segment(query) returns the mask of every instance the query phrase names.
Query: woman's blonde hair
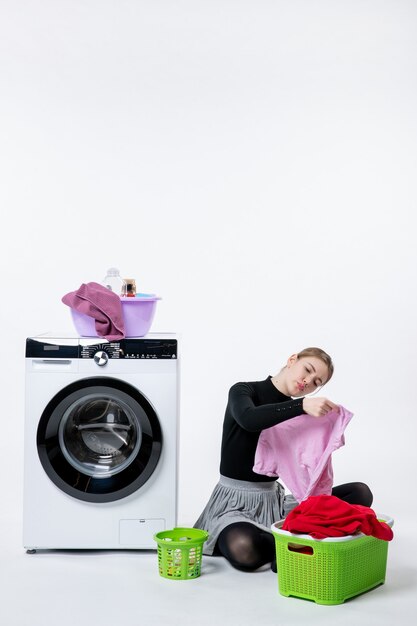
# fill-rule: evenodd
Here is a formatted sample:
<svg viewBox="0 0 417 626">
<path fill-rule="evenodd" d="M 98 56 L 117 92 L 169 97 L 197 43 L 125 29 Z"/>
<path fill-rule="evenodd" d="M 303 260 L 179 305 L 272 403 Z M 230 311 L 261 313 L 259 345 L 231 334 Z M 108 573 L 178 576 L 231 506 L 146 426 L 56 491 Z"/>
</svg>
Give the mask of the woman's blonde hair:
<svg viewBox="0 0 417 626">
<path fill-rule="evenodd" d="M 334 366 L 331 357 L 323 350 L 319 348 L 315 347 L 308 347 L 297 353 L 297 359 L 305 357 L 313 356 L 319 359 L 327 366 L 329 375 L 328 376 L 327 383 L 331 378 L 334 371 Z"/>
</svg>

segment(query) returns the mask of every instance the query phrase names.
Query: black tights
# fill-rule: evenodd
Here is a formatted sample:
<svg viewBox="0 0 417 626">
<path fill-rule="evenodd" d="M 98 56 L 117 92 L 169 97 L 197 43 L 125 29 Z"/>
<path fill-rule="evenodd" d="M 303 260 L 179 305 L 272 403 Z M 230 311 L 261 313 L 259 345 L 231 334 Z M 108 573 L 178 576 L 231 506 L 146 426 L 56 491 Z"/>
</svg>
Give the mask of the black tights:
<svg viewBox="0 0 417 626">
<path fill-rule="evenodd" d="M 254 571 L 263 565 L 272 561 L 275 556 L 275 540 L 272 534 L 261 529 L 249 522 L 237 522 L 229 525 L 223 529 L 219 535 L 216 545 L 216 551 L 222 555 L 237 569 L 245 571 Z"/>
<path fill-rule="evenodd" d="M 331 494 L 350 504 L 359 504 L 364 506 L 371 507 L 373 500 L 373 495 L 367 484 L 360 482 L 356 482 L 352 483 L 348 483 L 333 487 Z"/>
<path fill-rule="evenodd" d="M 267 563 L 271 563 L 275 558 L 275 540 L 272 533 L 263 530 L 249 522 L 237 522 L 229 525 L 223 529 L 219 535 L 216 545 L 215 553 L 222 555 L 237 569 L 244 571 L 254 571 Z M 333 495 L 351 504 L 359 504 L 370 507 L 373 499 L 372 493 L 367 485 L 359 482 L 338 485 L 331 490 Z"/>
</svg>

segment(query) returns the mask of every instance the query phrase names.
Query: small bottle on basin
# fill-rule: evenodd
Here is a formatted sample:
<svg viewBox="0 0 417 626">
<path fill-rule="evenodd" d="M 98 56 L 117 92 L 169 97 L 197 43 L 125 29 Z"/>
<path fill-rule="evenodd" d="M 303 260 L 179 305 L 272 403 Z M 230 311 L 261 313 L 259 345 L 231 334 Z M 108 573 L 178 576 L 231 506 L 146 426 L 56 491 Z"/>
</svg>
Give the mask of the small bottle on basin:
<svg viewBox="0 0 417 626">
<path fill-rule="evenodd" d="M 104 286 L 120 296 L 126 296 L 126 283 L 124 279 L 120 275 L 120 271 L 116 268 L 109 268 L 105 277 L 102 282 Z"/>
<path fill-rule="evenodd" d="M 125 296 L 128 297 L 135 297 L 136 295 L 136 283 L 135 279 L 127 278 L 125 278 L 126 287 Z"/>
</svg>

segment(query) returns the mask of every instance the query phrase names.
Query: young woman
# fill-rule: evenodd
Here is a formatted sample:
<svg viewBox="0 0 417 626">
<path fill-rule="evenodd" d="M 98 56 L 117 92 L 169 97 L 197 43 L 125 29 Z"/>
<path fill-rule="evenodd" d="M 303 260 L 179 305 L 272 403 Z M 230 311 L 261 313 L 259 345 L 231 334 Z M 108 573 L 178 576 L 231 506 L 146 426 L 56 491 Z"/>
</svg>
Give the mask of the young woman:
<svg viewBox="0 0 417 626">
<path fill-rule="evenodd" d="M 240 382 L 231 387 L 225 414 L 221 448 L 220 479 L 194 527 L 208 531 L 209 537 L 204 547 L 204 553 L 210 555 L 223 555 L 235 568 L 246 571 L 253 571 L 275 559 L 275 541 L 269 526 L 286 516 L 297 503 L 292 496 L 285 496 L 285 489 L 275 478 L 260 475 L 253 472 L 256 448 L 261 431 L 303 413 L 317 419 L 338 407 L 326 397 L 308 396 L 328 382 L 333 374 L 333 364 L 329 355 L 319 348 L 311 347 L 289 357 L 286 366 L 275 375 L 259 382 Z M 373 497 L 369 487 L 363 483 L 356 482 L 333 487 L 332 494 L 350 503 L 371 506 Z"/>
</svg>

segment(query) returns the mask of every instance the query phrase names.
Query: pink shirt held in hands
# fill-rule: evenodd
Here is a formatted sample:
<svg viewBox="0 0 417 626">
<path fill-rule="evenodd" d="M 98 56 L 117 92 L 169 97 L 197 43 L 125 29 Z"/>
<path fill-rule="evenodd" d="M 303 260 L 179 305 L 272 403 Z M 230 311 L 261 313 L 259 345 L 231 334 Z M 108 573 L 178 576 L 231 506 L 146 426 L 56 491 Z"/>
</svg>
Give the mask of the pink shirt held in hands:
<svg viewBox="0 0 417 626">
<path fill-rule="evenodd" d="M 262 431 L 259 438 L 255 456 L 254 472 L 262 475 L 279 477 L 299 503 L 312 495 L 330 495 L 333 483 L 332 453 L 345 444 L 344 431 L 353 416 L 351 412 L 339 405 L 338 408 L 318 418 L 305 414 L 300 415 Z"/>
</svg>

